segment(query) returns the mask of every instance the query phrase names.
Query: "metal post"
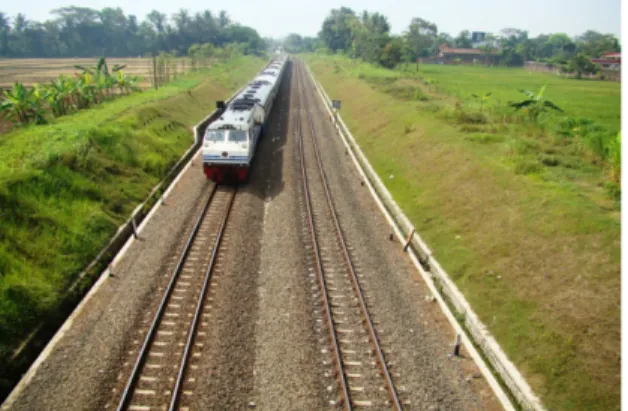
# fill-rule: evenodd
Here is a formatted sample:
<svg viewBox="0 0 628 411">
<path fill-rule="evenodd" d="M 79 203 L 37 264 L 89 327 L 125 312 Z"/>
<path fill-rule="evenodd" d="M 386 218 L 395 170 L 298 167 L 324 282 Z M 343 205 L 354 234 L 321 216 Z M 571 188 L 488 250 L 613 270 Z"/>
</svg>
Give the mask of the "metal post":
<svg viewBox="0 0 628 411">
<path fill-rule="evenodd" d="M 457 334 L 456 337 L 455 342 L 453 355 L 455 356 L 459 356 L 460 354 L 460 345 L 461 339 L 460 334 Z"/>
<path fill-rule="evenodd" d="M 137 238 L 138 240 L 137 228 L 135 219 L 135 215 L 134 214 L 131 218 L 133 234 L 136 240 Z"/>
<path fill-rule="evenodd" d="M 157 71 L 156 58 L 156 54 L 153 50 L 152 56 L 153 64 L 153 80 L 154 88 L 157 89 L 158 89 L 157 80 Z"/>
</svg>

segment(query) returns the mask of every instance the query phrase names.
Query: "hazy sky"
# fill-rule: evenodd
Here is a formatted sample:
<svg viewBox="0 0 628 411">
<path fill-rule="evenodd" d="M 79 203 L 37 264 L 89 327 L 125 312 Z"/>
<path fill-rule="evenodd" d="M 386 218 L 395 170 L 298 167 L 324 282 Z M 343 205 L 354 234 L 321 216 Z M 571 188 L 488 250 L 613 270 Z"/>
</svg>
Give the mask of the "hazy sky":
<svg viewBox="0 0 628 411">
<path fill-rule="evenodd" d="M 401 0 L 321 0 L 306 2 L 295 0 L 230 0 L 223 2 L 211 2 L 195 0 L 154 0 L 149 2 L 117 0 L 84 0 L 76 5 L 99 9 L 107 6 L 120 7 L 128 14 L 136 14 L 141 20 L 153 8 L 170 15 L 182 7 L 194 12 L 206 9 L 216 12 L 222 9 L 226 10 L 233 20 L 255 28 L 262 36 L 279 37 L 295 32 L 304 35 L 315 36 L 320 29 L 322 22 L 331 9 L 346 6 L 358 11 L 380 12 L 389 18 L 393 33 L 400 33 L 406 28 L 412 17 L 421 17 L 437 24 L 439 31 L 455 35 L 462 30 L 497 32 L 504 27 L 513 27 L 528 30 L 531 36 L 552 32 L 563 32 L 573 36 L 591 29 L 620 36 L 620 16 L 621 0 L 433 0 L 429 1 Z M 12 16 L 21 11 L 30 19 L 42 21 L 50 17 L 49 11 L 55 8 L 73 4 L 71 0 L 22 0 L 18 1 L 6 1 L 0 6 L 0 10 Z M 150 4 L 150 9 L 141 4 Z"/>
</svg>

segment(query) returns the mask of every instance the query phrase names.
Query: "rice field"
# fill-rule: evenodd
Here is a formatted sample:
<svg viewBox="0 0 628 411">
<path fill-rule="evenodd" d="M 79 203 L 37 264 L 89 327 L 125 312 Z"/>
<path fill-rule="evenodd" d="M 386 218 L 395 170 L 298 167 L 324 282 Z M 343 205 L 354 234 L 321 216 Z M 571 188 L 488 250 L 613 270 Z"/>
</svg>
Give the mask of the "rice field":
<svg viewBox="0 0 628 411">
<path fill-rule="evenodd" d="M 70 75 L 78 71 L 74 65 L 94 66 L 98 58 L 24 58 L 26 59 L 0 59 L 0 89 L 9 88 L 16 81 L 20 82 L 27 86 L 31 86 L 36 83 L 46 83 L 56 78 L 61 74 Z M 149 88 L 151 84 L 151 78 L 153 74 L 153 65 L 152 58 L 142 57 L 134 58 L 107 58 L 107 63 L 110 68 L 117 64 L 126 66 L 123 73 L 143 77 L 139 85 L 143 88 Z M 184 74 L 192 69 L 188 58 L 176 58 L 176 74 Z"/>
</svg>

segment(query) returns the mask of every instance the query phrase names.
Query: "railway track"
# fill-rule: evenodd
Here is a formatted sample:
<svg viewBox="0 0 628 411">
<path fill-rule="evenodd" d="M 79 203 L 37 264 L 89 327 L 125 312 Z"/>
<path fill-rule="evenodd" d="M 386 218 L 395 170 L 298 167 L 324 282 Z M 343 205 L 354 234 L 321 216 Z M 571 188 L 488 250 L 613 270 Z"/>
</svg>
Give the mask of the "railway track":
<svg viewBox="0 0 628 411">
<path fill-rule="evenodd" d="M 304 199 L 314 260 L 315 272 L 323 308 L 323 315 L 329 334 L 332 360 L 341 398 L 334 402 L 348 411 L 358 407 L 390 408 L 401 411 L 402 404 L 396 390 L 362 291 L 358 275 L 355 270 L 337 214 L 323 167 L 306 93 L 306 72 L 300 62 L 297 71 L 298 108 L 297 125 L 298 143 Z M 310 144 L 305 143 L 305 135 L 309 135 Z"/>
<path fill-rule="evenodd" d="M 187 375 L 197 366 L 191 364 L 192 358 L 200 356 L 199 348 L 205 332 L 198 330 L 206 325 L 209 306 L 205 304 L 212 277 L 221 248 L 221 243 L 236 194 L 236 188 L 215 185 L 197 220 L 176 266 L 155 314 L 149 329 L 137 353 L 137 358 L 118 403 L 117 410 L 134 410 L 139 411 L 185 409 L 183 397 L 192 396 L 194 380 Z"/>
</svg>

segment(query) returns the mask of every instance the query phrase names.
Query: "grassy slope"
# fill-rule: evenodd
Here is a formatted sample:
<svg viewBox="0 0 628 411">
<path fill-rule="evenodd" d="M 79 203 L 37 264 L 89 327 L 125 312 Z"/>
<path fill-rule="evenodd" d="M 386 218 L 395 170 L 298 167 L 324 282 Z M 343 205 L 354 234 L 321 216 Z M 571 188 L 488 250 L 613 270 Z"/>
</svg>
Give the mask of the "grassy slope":
<svg viewBox="0 0 628 411">
<path fill-rule="evenodd" d="M 450 97 L 432 93 L 426 102 L 400 99 L 360 79 L 359 72 L 378 76 L 369 66 L 341 58 L 308 56 L 311 67 L 331 97 L 343 100 L 342 114 L 367 156 L 394 196 L 481 318 L 550 409 L 575 409 L 598 410 L 620 409 L 620 219 L 617 207 L 604 199 L 595 183 L 605 176 L 600 168 L 584 162 L 580 168 L 557 167 L 528 175 L 514 173 L 506 148 L 510 141 L 530 141 L 519 137 L 515 126 L 499 128 L 491 133 L 466 133 L 441 116 L 433 101 L 444 102 Z M 568 108 L 580 107 L 578 115 L 608 120 L 608 126 L 618 128 L 618 86 L 611 83 L 576 82 L 577 89 L 548 76 L 503 70 L 429 67 L 431 78 L 439 79 L 440 87 L 455 90 L 455 83 L 469 85 L 465 92 L 494 90 L 505 98 L 515 97 L 507 90 L 528 87 L 537 88 L 547 81 L 553 89 L 552 99 Z M 549 142 L 538 137 L 531 151 L 542 149 Z M 498 79 L 496 88 L 487 86 L 491 77 Z M 596 100 L 588 106 L 563 96 L 581 101 Z M 595 100 L 596 93 L 609 96 Z M 481 86 L 478 77 L 487 78 Z M 509 73 L 517 74 L 508 80 Z"/>
<path fill-rule="evenodd" d="M 55 309 L 60 295 L 77 274 L 98 252 L 135 207 L 192 143 L 191 127 L 215 108 L 215 100 L 223 99 L 251 78 L 263 66 L 264 60 L 250 57 L 240 57 L 227 63 L 217 64 L 206 72 L 189 75 L 159 89 L 118 99 L 86 111 L 62 118 L 49 125 L 31 127 L 0 136 L 0 262 L 0 364 L 10 350 L 42 316 Z"/>
</svg>

